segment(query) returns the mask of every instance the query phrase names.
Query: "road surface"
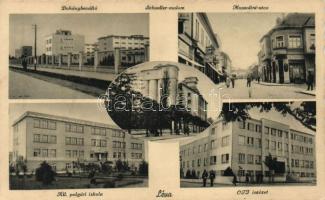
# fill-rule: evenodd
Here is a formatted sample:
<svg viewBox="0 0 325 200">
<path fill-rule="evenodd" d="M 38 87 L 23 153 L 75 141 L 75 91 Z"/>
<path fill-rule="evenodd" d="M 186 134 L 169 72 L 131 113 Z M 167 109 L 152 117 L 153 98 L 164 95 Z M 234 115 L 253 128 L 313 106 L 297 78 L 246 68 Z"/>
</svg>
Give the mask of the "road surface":
<svg viewBox="0 0 325 200">
<path fill-rule="evenodd" d="M 249 90 L 247 86 L 246 85 L 247 81 L 243 79 L 239 79 L 235 81 L 235 86 L 233 89 L 231 86 L 228 88 L 224 86 L 220 89 L 220 94 L 218 95 L 221 95 L 223 99 L 229 99 L 227 98 L 234 99 L 313 99 L 316 97 L 314 96 L 300 93 L 299 91 L 304 90 L 303 85 L 300 88 L 292 86 L 269 86 L 258 84 L 256 81 L 252 82 L 251 87 L 251 97 L 249 97 Z"/>
<path fill-rule="evenodd" d="M 20 73 L 9 70 L 9 98 L 16 99 L 22 99 L 20 98 L 29 99 L 53 99 L 57 98 L 64 99 L 92 99 L 96 98 L 96 97 L 80 92 L 80 91 L 61 86 L 61 85 L 42 80 Z"/>
</svg>

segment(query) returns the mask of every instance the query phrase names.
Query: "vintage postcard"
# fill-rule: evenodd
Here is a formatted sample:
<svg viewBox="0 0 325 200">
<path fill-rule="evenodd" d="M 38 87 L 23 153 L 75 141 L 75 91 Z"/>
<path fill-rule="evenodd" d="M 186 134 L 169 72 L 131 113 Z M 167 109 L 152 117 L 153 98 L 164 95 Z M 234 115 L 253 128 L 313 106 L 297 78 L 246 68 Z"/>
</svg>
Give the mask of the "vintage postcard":
<svg viewBox="0 0 325 200">
<path fill-rule="evenodd" d="M 303 199 L 318 200 L 325 199 L 325 158 L 323 154 L 325 142 L 323 119 L 325 106 L 324 81 L 324 1 L 282 0 L 212 1 L 202 0 L 184 1 L 149 1 L 145 0 L 127 1 L 60 1 L 52 2 L 44 0 L 18 1 L 2 0 L 0 4 L 0 46 L 1 58 L 0 105 L 2 142 L 0 168 L 0 199 L 129 199 Z"/>
</svg>

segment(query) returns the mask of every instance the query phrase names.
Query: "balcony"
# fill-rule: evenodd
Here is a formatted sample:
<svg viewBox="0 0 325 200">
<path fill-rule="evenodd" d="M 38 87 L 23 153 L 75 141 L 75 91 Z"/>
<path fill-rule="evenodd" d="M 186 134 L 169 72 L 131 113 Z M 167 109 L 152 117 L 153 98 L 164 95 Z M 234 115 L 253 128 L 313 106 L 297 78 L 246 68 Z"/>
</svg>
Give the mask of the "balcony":
<svg viewBox="0 0 325 200">
<path fill-rule="evenodd" d="M 273 55 L 277 56 L 278 55 L 286 55 L 287 53 L 287 48 L 285 47 L 276 47 L 275 49 L 274 47 L 272 51 Z"/>
</svg>

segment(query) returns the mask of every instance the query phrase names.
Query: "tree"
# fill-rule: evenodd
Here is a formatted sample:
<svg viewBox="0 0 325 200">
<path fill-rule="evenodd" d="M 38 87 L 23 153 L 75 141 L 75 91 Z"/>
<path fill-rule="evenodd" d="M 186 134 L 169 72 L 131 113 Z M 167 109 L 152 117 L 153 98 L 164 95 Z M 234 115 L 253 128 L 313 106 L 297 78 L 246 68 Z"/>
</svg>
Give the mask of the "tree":
<svg viewBox="0 0 325 200">
<path fill-rule="evenodd" d="M 145 161 L 143 159 L 139 166 L 139 175 L 144 176 L 148 176 L 148 163 Z"/>
<path fill-rule="evenodd" d="M 41 182 L 45 185 L 51 184 L 55 179 L 56 174 L 53 170 L 51 166 L 45 161 L 41 163 L 39 168 L 36 169 L 36 180 Z"/>
<path fill-rule="evenodd" d="M 303 125 L 311 130 L 316 131 L 316 117 L 315 119 L 316 111 L 316 102 L 302 102 L 298 108 L 291 108 L 293 102 L 254 102 L 252 103 L 224 103 L 221 112 L 219 116 L 226 122 L 241 120 L 245 121 L 246 119 L 250 118 L 249 110 L 254 107 L 258 108 L 262 112 L 267 112 L 273 109 L 279 112 L 284 116 L 288 114 L 294 117 Z"/>
</svg>

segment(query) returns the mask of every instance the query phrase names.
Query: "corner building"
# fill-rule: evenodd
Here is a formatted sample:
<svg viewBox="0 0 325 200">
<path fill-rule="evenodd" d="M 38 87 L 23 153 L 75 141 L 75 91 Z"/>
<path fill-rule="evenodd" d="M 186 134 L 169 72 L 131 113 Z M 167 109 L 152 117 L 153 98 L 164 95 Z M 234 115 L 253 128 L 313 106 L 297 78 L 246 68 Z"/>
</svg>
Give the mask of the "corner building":
<svg viewBox="0 0 325 200">
<path fill-rule="evenodd" d="M 275 178 L 279 181 L 285 181 L 287 174 L 301 181 L 311 181 L 316 179 L 315 150 L 315 138 L 313 134 L 291 129 L 289 125 L 266 119 L 257 120 L 253 119 L 248 119 L 245 121 L 240 121 L 230 122 L 226 124 L 221 121 L 215 122 L 208 130 L 208 135 L 187 144 L 181 145 L 180 150 L 180 166 L 184 177 L 188 170 L 192 172 L 194 170 L 197 177 L 201 178 L 204 169 L 215 171 L 217 176 L 222 176 L 225 169 L 226 170 L 229 166 L 242 182 L 246 173 L 250 174 L 251 180 L 255 181 L 257 175 L 264 174 L 264 180 L 268 180 L 270 171 L 264 163 L 267 156 L 271 154 L 273 159 L 275 157 L 282 167 L 281 172 L 275 172 Z"/>
<path fill-rule="evenodd" d="M 35 171 L 43 161 L 47 161 L 57 172 L 69 170 L 73 170 L 73 162 L 87 163 L 98 163 L 108 161 L 112 161 L 114 166 L 116 160 L 127 161 L 132 170 L 137 170 L 141 161 L 145 158 L 144 146 L 143 142 L 125 133 L 120 129 L 106 124 L 64 117 L 32 112 L 25 112 L 13 125 L 13 153 L 12 151 L 13 162 L 20 160 L 25 160 L 28 171 Z"/>
</svg>

